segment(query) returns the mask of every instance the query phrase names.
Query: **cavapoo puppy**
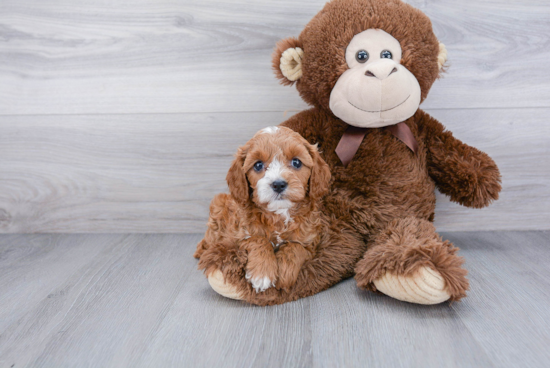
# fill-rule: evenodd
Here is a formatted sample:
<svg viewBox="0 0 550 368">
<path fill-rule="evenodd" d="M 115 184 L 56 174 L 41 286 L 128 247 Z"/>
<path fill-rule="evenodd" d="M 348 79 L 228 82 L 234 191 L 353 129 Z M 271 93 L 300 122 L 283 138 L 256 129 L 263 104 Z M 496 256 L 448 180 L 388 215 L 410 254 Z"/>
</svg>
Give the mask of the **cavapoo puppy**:
<svg viewBox="0 0 550 368">
<path fill-rule="evenodd" d="M 321 196 L 327 193 L 330 177 L 328 165 L 320 157 L 316 146 L 310 144 L 296 132 L 284 127 L 268 127 L 259 132 L 243 146 L 239 148 L 226 178 L 231 194 L 217 194 L 211 202 L 208 226 L 204 239 L 199 242 L 194 257 L 200 258 L 199 267 L 208 275 L 215 270 L 208 265 L 221 263 L 213 262 L 215 257 L 222 260 L 230 251 L 237 257 L 246 257 L 246 278 L 256 292 L 263 292 L 269 288 L 288 289 L 294 284 L 304 263 L 312 257 L 320 238 L 323 225 L 319 210 Z"/>
</svg>

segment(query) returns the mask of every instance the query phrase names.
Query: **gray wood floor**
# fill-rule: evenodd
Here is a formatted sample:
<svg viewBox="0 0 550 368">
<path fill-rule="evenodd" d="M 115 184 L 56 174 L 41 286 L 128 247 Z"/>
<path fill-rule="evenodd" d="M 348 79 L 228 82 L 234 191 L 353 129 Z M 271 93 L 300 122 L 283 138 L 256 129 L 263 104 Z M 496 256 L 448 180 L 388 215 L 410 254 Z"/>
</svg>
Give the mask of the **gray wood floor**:
<svg viewBox="0 0 550 368">
<path fill-rule="evenodd" d="M 298 35 L 308 21 L 321 9 L 326 0 L 140 0 L 129 3 L 124 0 L 0 0 L 0 233 L 37 232 L 203 232 L 210 198 L 225 189 L 224 179 L 232 154 L 260 128 L 280 123 L 294 112 L 307 108 L 293 88 L 279 86 L 271 70 L 271 52 L 278 39 Z M 437 81 L 422 107 L 441 121 L 460 139 L 493 155 L 503 173 L 503 191 L 500 201 L 483 211 L 463 209 L 440 196 L 435 221 L 440 231 L 475 230 L 521 230 L 550 229 L 550 123 L 550 73 L 546 70 L 550 54 L 550 2 L 546 0 L 437 0 L 409 0 L 431 17 L 436 35 L 448 47 L 450 67 L 445 77 Z"/>
<path fill-rule="evenodd" d="M 547 367 L 550 356 L 550 269 L 550 232 L 453 232 L 442 234 L 462 249 L 461 254 L 466 258 L 472 290 L 464 301 L 450 305 L 424 306 L 412 305 L 358 290 L 351 279 L 315 296 L 275 307 L 255 307 L 220 297 L 211 290 L 192 257 L 194 246 L 201 236 L 176 234 L 0 235 L 0 367 L 142 367 L 217 367 L 304 366 L 327 367 L 341 366 L 406 367 Z"/>
</svg>

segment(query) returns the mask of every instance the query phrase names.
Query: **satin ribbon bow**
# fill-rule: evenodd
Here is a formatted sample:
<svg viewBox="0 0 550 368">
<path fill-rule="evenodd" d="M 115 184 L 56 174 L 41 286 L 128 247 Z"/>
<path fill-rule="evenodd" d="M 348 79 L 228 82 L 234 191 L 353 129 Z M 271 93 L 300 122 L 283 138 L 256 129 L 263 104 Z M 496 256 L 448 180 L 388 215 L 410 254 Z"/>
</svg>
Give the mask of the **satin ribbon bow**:
<svg viewBox="0 0 550 368">
<path fill-rule="evenodd" d="M 369 128 L 360 128 L 349 125 L 339 142 L 335 150 L 336 153 L 345 167 L 350 163 L 355 155 Z M 403 142 L 415 153 L 418 151 L 418 144 L 410 129 L 405 122 L 401 122 L 384 128 L 388 130 L 397 138 Z"/>
</svg>

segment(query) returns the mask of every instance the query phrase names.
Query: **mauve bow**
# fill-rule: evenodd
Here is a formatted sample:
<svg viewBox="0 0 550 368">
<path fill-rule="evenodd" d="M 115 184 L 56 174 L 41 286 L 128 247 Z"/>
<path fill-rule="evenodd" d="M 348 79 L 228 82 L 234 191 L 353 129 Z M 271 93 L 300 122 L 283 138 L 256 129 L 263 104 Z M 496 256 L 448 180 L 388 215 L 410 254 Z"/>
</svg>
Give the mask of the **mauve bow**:
<svg viewBox="0 0 550 368">
<path fill-rule="evenodd" d="M 369 128 L 360 128 L 349 125 L 339 142 L 335 150 L 336 153 L 342 162 L 344 166 L 347 166 L 352 160 L 355 155 Z M 404 121 L 393 125 L 385 127 L 387 129 L 396 137 L 403 142 L 415 153 L 418 151 L 418 144 L 410 129 Z"/>
</svg>

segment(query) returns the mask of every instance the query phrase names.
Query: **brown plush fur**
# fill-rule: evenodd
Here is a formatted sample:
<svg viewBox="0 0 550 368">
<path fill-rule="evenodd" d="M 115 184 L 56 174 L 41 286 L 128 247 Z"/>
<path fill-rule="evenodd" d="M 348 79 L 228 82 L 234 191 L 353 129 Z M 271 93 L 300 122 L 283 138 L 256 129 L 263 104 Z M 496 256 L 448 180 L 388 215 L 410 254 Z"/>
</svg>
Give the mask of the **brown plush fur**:
<svg viewBox="0 0 550 368">
<path fill-rule="evenodd" d="M 314 294 L 355 273 L 358 286 L 375 291 L 373 281 L 388 270 L 405 275 L 413 274 L 420 266 L 428 266 L 440 272 L 453 301 L 465 296 L 468 285 L 462 259 L 456 253 L 458 249 L 440 238 L 432 224 L 435 206 L 435 188 L 450 196 L 451 200 L 470 207 L 482 208 L 498 198 L 500 188 L 500 173 L 494 161 L 486 154 L 459 141 L 437 121 L 420 109 L 406 122 L 420 146 L 416 154 L 384 128 L 370 128 L 350 165 L 344 167 L 334 151 L 348 125 L 333 115 L 329 108 L 330 93 L 340 75 L 346 70 L 345 49 L 354 35 L 369 28 L 382 29 L 400 41 L 403 53 L 402 63 L 418 79 L 423 100 L 439 74 L 437 62 L 438 41 L 432 30 L 430 20 L 420 11 L 398 0 L 332 0 L 308 23 L 298 40 L 284 40 L 275 50 L 273 60 L 275 66 L 285 47 L 302 47 L 305 53 L 302 67 L 303 75 L 295 84 L 302 98 L 314 107 L 294 116 L 282 124 L 299 133 L 312 144 L 316 143 L 332 174 L 332 186 L 322 205 L 323 221 L 325 229 L 313 258 L 305 262 L 295 284 L 288 290 L 269 289 L 263 293 L 255 293 L 243 277 L 247 257 L 238 249 L 217 249 L 203 262 L 213 269 L 222 269 L 227 281 L 235 286 L 248 302 L 261 305 L 281 303 Z M 276 71 L 277 77 L 290 84 L 281 73 Z"/>
<path fill-rule="evenodd" d="M 273 55 L 272 63 L 276 74 L 283 84 L 291 84 L 278 69 L 281 54 L 289 47 L 300 47 L 305 51 L 302 68 L 303 76 L 297 81 L 296 86 L 302 98 L 309 104 L 329 111 L 329 96 L 337 80 L 347 69 L 345 58 L 346 47 L 354 36 L 362 31 L 372 28 L 384 30 L 399 41 L 402 49 L 402 57 L 401 64 L 416 76 L 420 84 L 422 101 L 426 97 L 431 86 L 439 74 L 437 59 L 439 51 L 439 43 L 433 32 L 429 18 L 420 11 L 398 0 L 334 0 L 327 3 L 321 11 L 309 22 L 297 40 L 293 38 L 288 38 L 278 43 Z"/>
<path fill-rule="evenodd" d="M 412 275 L 423 265 L 439 271 L 445 280 L 447 289 L 452 296 L 456 299 L 464 297 L 468 284 L 465 278 L 467 271 L 461 268 L 464 260 L 454 254 L 459 250 L 448 241 L 444 241 L 436 234 L 433 224 L 428 221 L 411 217 L 393 220 L 371 241 L 369 250 L 357 265 L 355 278 L 359 286 L 373 291 L 377 290 L 372 282 L 383 275 L 385 271 L 389 271 L 406 276 Z"/>
</svg>

